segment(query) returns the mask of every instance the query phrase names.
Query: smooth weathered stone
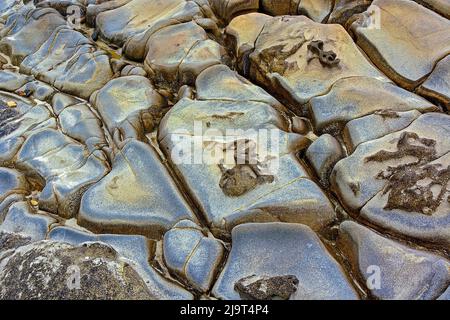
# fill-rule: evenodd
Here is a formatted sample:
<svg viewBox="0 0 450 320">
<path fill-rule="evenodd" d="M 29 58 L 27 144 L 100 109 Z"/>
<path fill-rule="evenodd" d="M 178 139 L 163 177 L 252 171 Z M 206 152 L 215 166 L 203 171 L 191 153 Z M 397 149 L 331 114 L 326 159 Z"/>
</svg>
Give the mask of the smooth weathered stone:
<svg viewBox="0 0 450 320">
<path fill-rule="evenodd" d="M 300 0 L 298 10 L 298 14 L 304 14 L 314 21 L 321 23 L 325 22 L 325 21 L 330 14 L 331 10 L 333 9 L 334 1 L 330 0 Z"/>
<path fill-rule="evenodd" d="M 408 178 L 408 171 L 404 172 L 399 170 L 396 174 L 401 178 L 399 185 L 395 185 L 395 177 L 393 178 L 394 182 L 390 182 L 391 190 L 384 189 L 371 199 L 361 210 L 360 217 L 384 230 L 439 247 L 448 249 L 450 242 L 450 193 L 448 188 L 449 184 L 450 152 L 445 155 L 414 170 L 415 174 L 411 175 L 412 183 L 407 181 L 406 188 L 403 184 Z M 429 173 L 425 170 L 430 170 L 430 165 L 441 171 L 437 173 Z M 423 179 L 415 182 L 416 175 L 424 175 Z"/>
<path fill-rule="evenodd" d="M 156 152 L 148 145 L 136 140 L 130 140 L 115 157 L 111 172 L 98 183 L 87 190 L 82 199 L 81 206 L 78 218 L 80 224 L 94 230 L 105 232 L 142 234 L 152 238 L 159 237 L 179 221 L 185 219 L 195 219 L 190 209 L 172 180 L 168 171 L 162 164 Z"/>
<path fill-rule="evenodd" d="M 19 65 L 25 57 L 37 51 L 42 44 L 48 39 L 56 28 L 66 23 L 62 16 L 55 10 L 51 8 L 41 8 L 35 9 L 32 7 L 23 7 L 8 18 L 4 29 L 1 30 L 0 51 L 8 55 L 14 65 Z M 39 32 L 34 31 L 39 30 Z"/>
<path fill-rule="evenodd" d="M 147 43 L 148 51 L 144 63 L 145 69 L 157 82 L 161 83 L 170 88 L 177 85 L 188 84 L 192 84 L 200 72 L 213 65 L 222 63 L 222 59 L 225 55 L 225 50 L 217 43 L 208 39 L 206 32 L 199 25 L 194 22 L 189 22 L 166 27 L 151 35 Z"/>
<path fill-rule="evenodd" d="M 235 227 L 232 232 L 232 248 L 227 262 L 214 287 L 212 292 L 216 297 L 224 299 L 241 299 L 240 294 L 233 288 L 238 281 L 249 276 L 269 277 L 293 275 L 298 279 L 298 288 L 289 298 L 293 300 L 326 299 L 358 299 L 357 294 L 346 277 L 342 269 L 327 251 L 325 247 L 317 236 L 310 228 L 299 224 L 277 223 L 250 223 Z"/>
<path fill-rule="evenodd" d="M 52 97 L 51 105 L 56 116 L 57 115 L 58 115 L 66 108 L 73 105 L 78 104 L 83 102 L 84 101 L 73 96 L 58 92 Z"/>
<path fill-rule="evenodd" d="M 11 205 L 4 220 L 0 226 L 0 231 L 18 234 L 29 238 L 33 241 L 37 241 L 45 239 L 51 225 L 57 222 L 56 218 L 51 217 L 43 212 L 34 210 L 28 202 L 18 202 Z"/>
<path fill-rule="evenodd" d="M 201 16 L 201 11 L 197 4 L 193 1 L 177 0 L 133 0 L 115 9 L 106 11 L 99 13 L 96 19 L 96 27 L 101 37 L 121 47 L 130 37 L 158 25 L 164 20 L 191 20 L 196 16 Z"/>
<path fill-rule="evenodd" d="M 93 151 L 108 146 L 102 127 L 102 123 L 99 119 L 86 104 L 77 104 L 79 105 L 70 106 L 62 110 L 58 117 L 61 130 L 64 134 L 86 145 L 89 150 Z"/>
<path fill-rule="evenodd" d="M 211 5 L 213 9 L 219 17 L 228 22 L 241 13 L 245 13 L 253 11 L 257 11 L 259 8 L 259 0 L 210 0 Z"/>
<path fill-rule="evenodd" d="M 356 78 L 343 79 L 336 82 L 328 93 L 322 96 L 315 97 L 311 99 L 308 105 L 311 114 L 315 129 L 321 132 L 326 132 L 341 131 L 344 127 L 347 121 L 365 116 L 373 113 L 377 111 L 390 110 L 397 112 L 416 110 L 423 112 L 434 111 L 439 111 L 438 107 L 421 97 L 392 84 L 379 81 L 375 79 L 364 77 L 354 77 Z"/>
<path fill-rule="evenodd" d="M 349 220 L 340 224 L 338 243 L 342 251 L 349 259 L 354 272 L 366 282 L 370 282 L 370 278 L 374 271 L 368 272 L 372 266 L 378 266 L 380 274 L 379 287 L 369 288 L 372 295 L 380 299 L 399 300 L 429 300 L 438 298 L 450 284 L 450 264 L 448 260 L 440 256 L 413 249 L 397 242 L 385 238 L 365 227 Z"/>
<path fill-rule="evenodd" d="M 239 68 L 244 74 L 248 75 L 249 69 L 250 68 L 249 55 L 254 49 L 255 42 L 262 30 L 266 22 L 271 19 L 271 16 L 260 13 L 251 13 L 238 16 L 232 20 L 225 30 L 227 36 L 227 40 L 232 48 L 234 48 L 234 54 L 238 60 L 237 63 Z"/>
<path fill-rule="evenodd" d="M 130 37 L 124 44 L 123 49 L 123 53 L 132 60 L 141 61 L 145 59 L 149 50 L 149 38 L 155 33 L 167 27 L 174 26 L 180 24 L 194 21 L 204 29 L 209 31 L 217 37 L 220 37 L 220 31 L 217 25 L 217 19 L 211 9 L 207 0 L 184 1 L 182 0 L 174 0 L 170 1 L 164 1 L 164 6 L 168 5 L 168 7 L 162 7 L 155 8 L 151 23 L 146 26 L 145 31 L 137 33 Z M 153 5 L 158 5 L 159 1 L 149 0 L 147 1 L 153 1 Z M 167 40 L 156 44 L 159 46 Z M 177 39 L 170 39 L 175 41 Z"/>
<path fill-rule="evenodd" d="M 408 126 L 417 118 L 422 114 L 416 110 L 402 112 L 398 112 L 390 110 L 381 110 L 369 115 L 349 121 L 346 125 L 343 131 L 343 135 L 347 150 L 351 153 L 359 144 L 382 137 L 390 133 L 402 130 Z"/>
<path fill-rule="evenodd" d="M 35 0 L 34 3 L 36 7 L 43 8 L 53 8 L 57 10 L 60 14 L 64 16 L 77 13 L 81 15 L 78 19 L 84 19 L 85 6 L 88 4 L 86 0 Z M 76 10 L 75 7 L 79 7 Z M 95 0 L 93 1 L 95 4 Z"/>
<path fill-rule="evenodd" d="M 205 216 L 215 235 L 227 235 L 235 225 L 247 222 L 280 221 L 301 222 L 318 231 L 333 220 L 335 215 L 325 194 L 312 182 L 294 154 L 308 145 L 309 141 L 306 137 L 288 131 L 289 124 L 277 111 L 265 103 L 248 101 L 244 102 L 215 100 L 209 101 L 194 101 L 186 98 L 179 101 L 165 116 L 161 122 L 158 139 L 163 151 L 174 164 L 181 179 L 189 189 Z M 255 152 L 245 164 L 236 162 L 234 145 L 245 140 L 257 144 Z M 229 130 L 241 130 L 234 133 Z M 251 161 L 258 164 L 252 166 Z M 258 133 L 263 134 L 258 139 Z"/>
<path fill-rule="evenodd" d="M 328 186 L 329 184 L 329 177 L 334 166 L 338 161 L 342 159 L 345 155 L 339 142 L 332 136 L 328 134 L 324 134 L 312 143 L 308 148 L 306 152 L 306 157 L 309 161 L 323 185 Z"/>
<path fill-rule="evenodd" d="M 333 9 L 328 20 L 328 23 L 336 23 L 340 24 L 345 25 L 348 20 L 354 15 L 363 12 L 369 7 L 373 0 L 335 0 L 334 8 Z"/>
<path fill-rule="evenodd" d="M 440 14 L 448 19 L 450 19 L 450 2 L 447 0 L 413 0 L 428 8 Z"/>
<path fill-rule="evenodd" d="M 342 160 L 336 164 L 332 174 L 332 187 L 346 207 L 356 214 L 360 210 L 360 217 L 390 232 L 416 239 L 439 246 L 448 246 L 450 237 L 450 206 L 448 190 L 448 170 L 450 158 L 450 143 L 446 138 L 450 131 L 448 114 L 429 113 L 419 117 L 409 126 L 403 130 L 359 145 L 351 156 Z"/>
<path fill-rule="evenodd" d="M 66 26 L 62 26 L 55 29 L 46 42 L 34 53 L 25 58 L 20 65 L 22 71 L 26 73 L 32 74 L 38 79 L 51 84 L 62 91 L 87 99 L 95 91 L 99 89 L 113 77 L 108 55 L 103 50 L 96 50 L 92 41 L 88 40 L 84 35 Z"/>
<path fill-rule="evenodd" d="M 166 105 L 166 101 L 155 89 L 152 83 L 147 78 L 140 76 L 128 76 L 114 79 L 109 82 L 92 97 L 91 101 L 99 113 L 108 130 L 112 134 L 119 129 L 123 139 L 132 138 L 144 139 L 146 133 L 151 132 L 161 117 L 162 110 Z"/>
<path fill-rule="evenodd" d="M 246 101 L 263 102 L 268 104 L 275 108 L 281 108 L 281 104 L 274 98 L 261 88 L 255 85 L 235 72 L 225 65 L 217 65 L 209 68 L 202 72 L 198 77 L 196 81 L 197 97 L 198 100 L 209 100 L 232 101 Z"/>
<path fill-rule="evenodd" d="M 270 91 L 276 92 L 290 103 L 292 108 L 297 109 L 314 96 L 325 94 L 338 79 L 359 76 L 364 76 L 377 78 L 384 81 L 385 77 L 374 67 L 370 63 L 359 50 L 345 30 L 339 25 L 327 25 L 316 23 L 304 16 L 291 17 L 285 16 L 273 18 L 266 23 L 264 28 L 255 45 L 255 50 L 250 56 L 251 64 L 250 75 L 253 80 L 264 85 Z M 325 51 L 333 51 L 339 60 L 339 64 L 331 66 L 323 64 L 308 47 L 312 41 L 323 41 Z"/>
<path fill-rule="evenodd" d="M 450 53 L 450 21 L 412 1 L 404 0 L 375 0 L 365 13 L 361 14 L 351 27 L 357 38 L 357 43 L 380 69 L 398 84 L 410 90 L 418 86 L 433 70 L 435 63 Z M 381 11 L 379 19 L 380 27 L 366 26 L 372 19 L 369 13 L 375 9 Z M 403 41 L 398 41 L 399 37 Z"/>
<path fill-rule="evenodd" d="M 150 293 L 154 299 L 177 300 L 188 300 L 193 299 L 192 294 L 182 288 L 178 285 L 162 277 L 154 268 L 150 266 L 149 261 L 153 260 L 154 243 L 143 236 L 129 235 L 124 235 L 104 234 L 98 235 L 82 231 L 67 227 L 57 227 L 52 229 L 48 235 L 48 239 L 61 242 L 68 243 L 72 245 L 80 245 L 87 242 L 98 242 L 107 244 L 113 248 L 130 263 L 145 282 Z"/>
<path fill-rule="evenodd" d="M 14 253 L 3 259 L 0 264 L 0 299 L 116 299 L 151 299 L 152 297 L 145 284 L 136 271 L 121 258 L 115 250 L 108 246 L 97 243 L 89 243 L 82 246 L 77 246 L 51 241 L 41 241 L 33 244 L 19 247 Z M 80 277 L 80 290 L 74 289 L 77 284 L 75 281 L 69 282 L 68 277 L 79 271 Z M 73 269 L 75 265 L 79 269 Z"/>
<path fill-rule="evenodd" d="M 0 90 L 10 91 L 11 92 L 15 91 L 23 86 L 27 83 L 33 80 L 32 77 L 28 76 L 18 73 L 6 70 L 1 70 L 0 73 Z"/>
<path fill-rule="evenodd" d="M 208 237 L 201 228 L 189 220 L 185 220 L 178 223 L 164 235 L 164 259 L 168 268 L 187 281 L 187 282 L 198 290 L 205 292 L 209 290 L 213 282 L 215 276 L 224 254 L 224 247 L 219 241 L 211 236 Z"/>
<path fill-rule="evenodd" d="M 278 0 L 261 0 L 262 8 L 263 9 L 265 13 L 266 12 L 274 16 L 283 15 L 296 15 L 298 12 L 298 7 L 301 0 L 292 0 L 288 1 Z"/>
<path fill-rule="evenodd" d="M 45 83 L 40 81 L 35 80 L 27 83 L 16 91 L 16 93 L 22 96 L 32 97 L 33 98 L 42 101 L 50 101 L 52 97 L 56 92 L 56 89 Z"/>
<path fill-rule="evenodd" d="M 0 164 L 3 166 L 12 166 L 14 162 L 15 157 L 26 138 L 35 131 L 45 128 L 56 128 L 57 125 L 49 110 L 45 105 L 41 104 L 36 105 L 32 100 L 20 97 L 18 95 L 0 92 Z M 7 106 L 7 102 L 12 102 L 16 105 L 13 109 Z"/>
<path fill-rule="evenodd" d="M 96 25 L 96 19 L 98 15 L 102 12 L 115 9 L 120 7 L 126 4 L 132 0 L 110 0 L 108 1 L 104 1 L 106 2 L 101 1 L 95 4 L 89 4 L 86 8 L 86 24 L 90 27 L 95 27 Z"/>
<path fill-rule="evenodd" d="M 7 168 L 0 168 L 0 203 L 6 198 L 12 194 L 18 193 L 21 194 L 26 194 L 29 187 L 29 185 L 23 174 L 16 170 Z"/>
<path fill-rule="evenodd" d="M 39 197 L 39 207 L 57 214 L 65 218 L 72 218 L 78 211 L 81 196 L 87 187 L 101 179 L 108 172 L 105 155 L 101 152 L 89 152 L 85 146 L 69 138 L 60 132 L 53 129 L 43 129 L 30 135 L 23 145 L 17 156 L 16 165 L 27 173 L 26 174 L 34 179 L 44 187 Z"/>
<path fill-rule="evenodd" d="M 8 11 L 12 10 L 20 1 L 16 0 L 5 0 L 0 3 L 0 14 L 3 15 L 7 15 Z"/>
<path fill-rule="evenodd" d="M 437 63 L 433 71 L 424 83 L 417 89 L 417 93 L 439 103 L 448 110 L 450 110 L 450 55 L 449 55 Z"/>
</svg>

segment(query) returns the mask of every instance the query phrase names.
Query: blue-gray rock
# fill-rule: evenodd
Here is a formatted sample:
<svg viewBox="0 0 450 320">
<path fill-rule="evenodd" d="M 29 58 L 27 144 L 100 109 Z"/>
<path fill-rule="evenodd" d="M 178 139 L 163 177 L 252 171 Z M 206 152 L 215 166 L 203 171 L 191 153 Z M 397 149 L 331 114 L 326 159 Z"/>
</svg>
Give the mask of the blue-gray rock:
<svg viewBox="0 0 450 320">
<path fill-rule="evenodd" d="M 186 280 L 192 286 L 198 290 L 205 292 L 209 290 L 222 260 L 224 253 L 224 247 L 219 241 L 211 236 L 205 235 L 203 230 L 197 225 L 191 221 L 187 220 L 183 220 L 178 223 L 164 235 L 163 250 L 164 248 L 164 259 L 169 269 Z"/>
<path fill-rule="evenodd" d="M 285 276 L 292 275 L 298 279 L 298 288 L 290 298 L 294 300 L 329 299 L 358 299 L 358 295 L 350 283 L 342 268 L 329 253 L 318 237 L 310 228 L 300 224 L 274 223 L 250 223 L 236 226 L 232 232 L 232 249 L 226 264 L 215 285 L 212 292 L 216 297 L 224 299 L 240 299 L 240 295 L 235 289 L 235 284 L 244 278 L 252 276 L 266 277 Z"/>
<path fill-rule="evenodd" d="M 371 230 L 354 222 L 347 221 L 340 224 L 338 242 L 343 253 L 348 257 L 353 269 L 366 283 L 372 295 L 380 299 L 405 300 L 428 300 L 438 298 L 450 284 L 450 262 L 443 257 L 423 251 L 414 249 L 392 240 L 387 239 Z"/>
<path fill-rule="evenodd" d="M 100 181 L 86 191 L 83 196 L 78 219 L 81 225 L 103 232 L 143 234 L 152 238 L 158 238 L 179 221 L 185 219 L 195 219 L 188 205 L 172 179 L 168 171 L 160 161 L 158 154 L 147 144 L 134 140 L 129 140 L 115 157 L 111 172 Z"/>
</svg>

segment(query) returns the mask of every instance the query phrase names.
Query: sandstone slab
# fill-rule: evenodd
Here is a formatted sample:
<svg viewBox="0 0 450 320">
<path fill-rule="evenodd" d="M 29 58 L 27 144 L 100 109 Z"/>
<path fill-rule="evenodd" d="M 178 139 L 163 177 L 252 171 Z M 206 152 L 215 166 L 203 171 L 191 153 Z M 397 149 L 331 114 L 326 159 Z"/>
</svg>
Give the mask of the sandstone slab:
<svg viewBox="0 0 450 320">
<path fill-rule="evenodd" d="M 264 28 L 256 42 L 254 51 L 250 56 L 251 64 L 250 75 L 253 80 L 261 84 L 271 92 L 276 92 L 289 102 L 294 110 L 299 112 L 298 107 L 306 103 L 315 96 L 325 94 L 337 80 L 344 78 L 363 76 L 377 78 L 385 81 L 385 77 L 364 57 L 345 30 L 339 25 L 326 25 L 317 23 L 304 16 L 285 16 L 274 18 L 266 23 Z M 335 57 L 333 65 L 323 64 L 327 62 L 314 53 L 310 46 L 315 40 L 323 44 L 323 49 L 330 58 Z"/>
</svg>

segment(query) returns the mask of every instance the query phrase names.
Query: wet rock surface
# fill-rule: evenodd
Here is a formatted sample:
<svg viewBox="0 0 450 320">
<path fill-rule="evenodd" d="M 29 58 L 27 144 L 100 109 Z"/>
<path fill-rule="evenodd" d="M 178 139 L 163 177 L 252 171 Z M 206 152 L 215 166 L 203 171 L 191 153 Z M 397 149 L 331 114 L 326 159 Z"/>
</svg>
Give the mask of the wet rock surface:
<svg viewBox="0 0 450 320">
<path fill-rule="evenodd" d="M 110 1 L 50 0 L 29 1 L 7 0 L 0 2 L 0 299 L 294 299 L 449 299 L 450 209 L 450 70 L 450 9 L 447 0 L 335 0 L 250 1 L 234 0 L 114 0 Z M 379 271 L 379 282 L 373 277 Z"/>
</svg>

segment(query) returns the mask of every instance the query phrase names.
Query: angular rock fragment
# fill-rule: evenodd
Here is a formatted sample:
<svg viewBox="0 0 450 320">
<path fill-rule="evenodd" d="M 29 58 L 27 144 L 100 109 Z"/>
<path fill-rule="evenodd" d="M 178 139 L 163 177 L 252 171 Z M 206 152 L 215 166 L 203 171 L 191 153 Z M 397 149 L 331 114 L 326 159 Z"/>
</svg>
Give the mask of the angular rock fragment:
<svg viewBox="0 0 450 320">
<path fill-rule="evenodd" d="M 433 71 L 424 83 L 422 83 L 420 87 L 417 88 L 417 93 L 431 100 L 432 101 L 436 101 L 449 111 L 450 109 L 450 55 L 449 55 L 437 63 Z"/>
<path fill-rule="evenodd" d="M 148 145 L 136 140 L 129 140 L 117 154 L 113 163 L 111 172 L 100 181 L 87 190 L 83 196 L 78 219 L 80 224 L 92 230 L 125 234 L 133 233 L 146 235 L 152 238 L 158 238 L 179 221 L 185 219 L 195 219 L 191 211 L 167 170 L 160 161 L 156 152 Z"/>
<path fill-rule="evenodd" d="M 366 59 L 355 45 L 350 37 L 340 25 L 327 25 L 316 23 L 304 16 L 288 17 L 288 16 L 274 18 L 267 22 L 255 45 L 255 50 L 250 56 L 251 66 L 250 75 L 253 80 L 264 85 L 270 91 L 276 92 L 285 99 L 295 111 L 300 112 L 299 107 L 315 96 L 325 94 L 338 79 L 360 76 L 374 77 L 385 81 L 385 77 L 375 68 Z M 340 59 L 339 65 L 325 66 L 308 48 L 313 41 L 321 41 L 323 45 L 323 50 L 332 53 Z"/>
<path fill-rule="evenodd" d="M 48 239 L 66 243 L 76 246 L 89 242 L 99 242 L 111 246 L 115 250 L 131 264 L 144 281 L 153 299 L 189 300 L 193 298 L 192 294 L 185 290 L 175 283 L 166 279 L 157 272 L 149 263 L 152 259 L 154 243 L 148 239 L 142 236 L 132 235 L 124 235 L 104 234 L 98 235 L 67 227 L 57 227 L 52 229 L 48 235 Z"/>
<path fill-rule="evenodd" d="M 379 299 L 400 300 L 429 300 L 438 298 L 450 283 L 450 261 L 440 256 L 411 248 L 382 236 L 354 222 L 347 221 L 340 224 L 338 243 L 344 253 L 348 257 L 354 272 L 365 282 L 369 285 L 371 294 Z M 370 279 L 374 273 L 375 267 L 379 270 L 379 282 L 375 283 Z"/>
<path fill-rule="evenodd" d="M 450 21 L 412 1 L 404 0 L 375 0 L 365 13 L 361 14 L 351 27 L 357 38 L 357 43 L 380 69 L 398 84 L 410 90 L 416 88 L 433 70 L 434 64 L 450 53 Z M 370 13 L 374 7 L 378 9 L 380 27 L 372 27 L 370 24 L 372 20 Z M 399 37 L 403 41 L 398 41 Z"/>
<path fill-rule="evenodd" d="M 232 249 L 227 262 L 214 287 L 212 293 L 217 297 L 223 299 L 241 299 L 239 285 L 245 277 L 253 276 L 259 279 L 266 279 L 265 283 L 277 281 L 283 282 L 286 289 L 281 292 L 281 298 L 289 298 L 293 300 L 310 299 L 357 299 L 358 296 L 347 279 L 341 268 L 328 252 L 313 231 L 304 225 L 283 223 L 250 223 L 236 226 L 232 232 Z M 247 289 L 245 293 L 250 293 L 255 298 L 259 298 L 260 290 L 255 291 L 244 285 Z M 294 293 L 292 285 L 296 283 L 297 289 Z M 286 279 L 286 275 L 291 277 Z M 280 293 L 274 295 L 279 296 Z"/>
<path fill-rule="evenodd" d="M 211 237 L 205 236 L 201 228 L 189 220 L 185 220 L 178 223 L 164 235 L 164 259 L 169 269 L 178 275 L 187 280 L 188 284 L 203 292 L 208 291 L 213 282 L 216 273 L 224 255 L 224 247 L 218 240 Z"/>
<path fill-rule="evenodd" d="M 89 243 L 81 246 L 77 246 L 51 241 L 41 241 L 36 243 L 20 247 L 12 254 L 2 260 L 0 266 L 0 299 L 7 299 L 121 299 L 151 299 L 152 297 L 145 284 L 136 271 L 125 261 L 119 255 L 115 250 L 108 246 L 97 243 Z M 19 264 L 22 268 L 16 268 Z"/>
</svg>

